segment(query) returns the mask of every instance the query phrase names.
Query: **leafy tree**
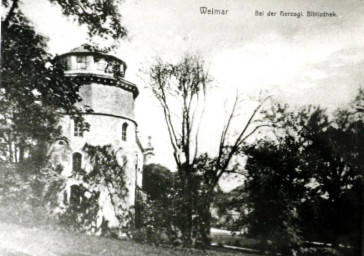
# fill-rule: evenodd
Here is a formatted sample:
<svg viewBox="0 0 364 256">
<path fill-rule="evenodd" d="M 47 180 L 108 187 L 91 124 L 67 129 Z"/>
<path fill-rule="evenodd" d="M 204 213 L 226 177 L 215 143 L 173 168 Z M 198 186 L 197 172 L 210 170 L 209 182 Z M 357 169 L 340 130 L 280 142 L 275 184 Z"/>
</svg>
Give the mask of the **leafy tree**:
<svg viewBox="0 0 364 256">
<path fill-rule="evenodd" d="M 142 187 L 144 192 L 148 194 L 152 200 L 160 199 L 163 200 L 168 194 L 173 185 L 175 176 L 170 170 L 163 166 L 158 164 L 150 164 L 143 167 L 143 183 Z"/>
<path fill-rule="evenodd" d="M 247 207 L 241 202 L 245 202 L 245 189 L 243 185 L 242 185 L 234 189 L 229 192 L 224 192 L 220 190 L 216 191 L 213 202 L 213 207 L 215 211 L 213 218 L 213 223 L 214 227 L 220 227 L 224 229 L 230 230 L 234 230 L 236 225 L 236 221 L 238 221 L 238 217 Z"/>
<path fill-rule="evenodd" d="M 244 151 L 248 156 L 246 167 L 247 173 L 247 179 L 245 183 L 245 190 L 247 194 L 245 203 L 249 213 L 241 212 L 241 222 L 236 224 L 241 228 L 247 227 L 250 235 L 260 240 L 263 246 L 270 250 L 273 254 L 277 252 L 286 253 L 291 253 L 290 249 L 296 249 L 302 244 L 302 240 L 298 224 L 297 207 L 304 191 L 305 180 L 302 174 L 297 174 L 296 170 L 299 164 L 299 157 L 292 156 L 294 148 L 286 147 L 287 146 L 280 147 L 271 142 L 263 142 L 259 145 L 252 146 Z"/>
<path fill-rule="evenodd" d="M 137 202 L 136 209 L 140 214 L 139 218 L 136 223 L 137 224 L 138 232 L 133 236 L 138 240 L 145 242 L 157 244 L 172 244 L 174 245 L 181 244 L 181 240 L 180 227 L 183 226 L 179 213 L 179 209 L 181 204 L 180 190 L 178 184 L 178 176 L 162 165 L 156 164 L 150 164 L 143 167 L 143 184 L 142 188 L 147 196 L 146 200 L 141 200 Z"/>
<path fill-rule="evenodd" d="M 56 125 L 60 114 L 58 110 L 75 115 L 79 111 L 73 104 L 79 101 L 80 99 L 77 93 L 79 85 L 64 77 L 62 67 L 53 61 L 51 56 L 44 50 L 46 45 L 46 39 L 35 32 L 33 28 L 22 14 L 18 13 L 15 21 L 11 21 L 8 27 L 2 27 L 2 61 L 1 65 L 2 75 L 0 107 L 1 112 L 0 121 L 1 122 L 2 154 L 6 156 L 8 161 L 13 162 L 21 162 L 24 158 L 26 152 L 36 144 L 48 141 L 53 137 L 57 136 L 59 131 Z"/>
<path fill-rule="evenodd" d="M 319 223 L 320 229 L 310 226 L 314 230 L 320 240 L 331 243 L 334 247 L 338 247 L 339 243 L 349 244 L 353 246 L 359 247 L 360 243 L 360 235 L 361 231 L 357 227 L 361 222 L 363 197 L 362 199 L 362 188 L 364 164 L 362 160 L 364 156 L 364 148 L 361 142 L 364 138 L 364 129 L 363 114 L 359 112 L 353 116 L 353 112 L 345 110 L 336 112 L 334 119 L 324 129 L 318 129 L 313 125 L 305 135 L 311 143 L 306 147 L 308 159 L 310 160 L 308 167 L 315 185 L 309 192 L 311 207 L 308 209 L 315 209 L 317 215 L 313 218 Z M 307 221 L 306 225 L 309 226 L 311 223 Z M 308 210 L 304 206 L 303 210 Z"/>
<path fill-rule="evenodd" d="M 309 106 L 297 111 L 291 110 L 285 105 L 275 104 L 271 109 L 265 112 L 265 122 L 271 126 L 270 135 L 250 145 L 245 146 L 243 153 L 247 155 L 245 191 L 247 196 L 243 202 L 248 206 L 248 214 L 243 214 L 238 227 L 248 225 L 250 234 L 260 239 L 273 252 L 279 251 L 285 253 L 291 250 L 299 251 L 304 241 L 318 241 L 331 243 L 334 248 L 338 248 L 339 242 L 359 248 L 361 231 L 358 224 L 362 222 L 362 212 L 363 200 L 362 196 L 363 158 L 364 150 L 360 142 L 364 134 L 363 117 L 362 112 L 353 109 L 336 111 L 330 118 L 322 108 Z M 354 105 L 359 106 L 358 101 L 362 96 L 360 91 Z"/>
<path fill-rule="evenodd" d="M 52 4 L 59 5 L 61 8 L 63 15 L 71 18 L 76 21 L 81 25 L 86 25 L 88 29 L 89 37 L 99 36 L 105 39 L 121 39 L 127 36 L 127 29 L 121 25 L 121 16 L 118 7 L 122 1 L 118 0 L 110 0 L 106 1 L 102 0 L 94 0 L 88 1 L 78 0 L 74 1 L 60 0 L 49 0 Z M 20 11 L 21 5 L 20 0 L 3 0 L 2 5 L 9 10 L 3 21 L 3 26 L 8 27 Z"/>
<path fill-rule="evenodd" d="M 2 159 L 11 162 L 22 162 L 25 157 L 35 153 L 37 148 L 37 163 L 45 154 L 44 150 L 46 142 L 60 135 L 60 130 L 57 126 L 58 120 L 61 114 L 67 114 L 82 122 L 81 112 L 89 111 L 88 107 L 84 109 L 77 108 L 74 104 L 80 101 L 78 91 L 80 84 L 63 76 L 63 68 L 46 50 L 47 39 L 36 32 L 34 28 L 21 11 L 21 4 L 19 0 L 5 0 L 1 3 L 7 11 L 2 20 L 2 31 L 1 72 L 2 80 L 0 94 L 0 148 Z M 106 38 L 119 39 L 126 36 L 126 31 L 120 22 L 121 17 L 117 9 L 118 1 L 103 1 L 99 0 L 91 1 L 75 1 L 49 0 L 53 3 L 60 5 L 65 16 L 75 18 L 79 23 L 88 25 L 90 35 L 96 35 Z"/>
</svg>

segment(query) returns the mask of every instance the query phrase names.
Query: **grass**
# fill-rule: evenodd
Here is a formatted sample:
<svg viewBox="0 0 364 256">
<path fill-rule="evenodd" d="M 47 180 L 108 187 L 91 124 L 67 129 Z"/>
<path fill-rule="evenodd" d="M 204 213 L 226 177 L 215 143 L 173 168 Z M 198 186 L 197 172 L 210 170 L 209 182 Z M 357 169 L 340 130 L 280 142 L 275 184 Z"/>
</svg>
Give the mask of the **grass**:
<svg viewBox="0 0 364 256">
<path fill-rule="evenodd" d="M 218 244 L 235 246 L 240 247 L 249 248 L 253 249 L 258 247 L 257 246 L 258 241 L 250 238 L 245 237 L 245 235 L 241 234 L 235 234 L 235 235 L 228 231 L 221 230 L 217 229 L 212 229 L 211 235 L 213 242 L 214 243 Z"/>
<path fill-rule="evenodd" d="M 29 208 L 26 204 L 18 203 L 8 203 L 2 202 L 0 205 L 0 255 L 11 256 L 31 256 L 45 255 L 54 256 L 70 256 L 103 255 L 114 256 L 112 255 L 135 256 L 171 256 L 193 255 L 200 256 L 204 255 L 225 256 L 232 256 L 236 255 L 249 256 L 255 255 L 236 251 L 220 249 L 219 248 L 206 250 L 185 248 L 163 247 L 138 243 L 134 241 L 122 240 L 92 236 L 75 232 L 59 226 L 51 219 L 46 217 L 41 207 L 37 208 Z"/>
<path fill-rule="evenodd" d="M 88 236 L 88 235 L 60 230 L 53 230 L 45 228 L 32 228 L 10 223 L 6 223 L 0 222 L 0 254 L 7 255 L 19 255 L 23 256 L 36 255 L 62 256 L 89 255 L 110 255 L 140 256 L 144 255 L 157 256 L 172 255 L 176 256 L 185 255 L 214 255 L 219 256 L 240 255 L 251 256 L 248 254 L 224 250 L 203 250 L 180 248 L 164 248 L 145 244 L 141 244 L 131 241 L 125 241 L 100 237 Z"/>
<path fill-rule="evenodd" d="M 115 255 L 132 256 L 171 256 L 193 255 L 200 256 L 204 255 L 225 256 L 232 256 L 236 255 L 247 256 L 253 256 L 254 254 L 246 253 L 218 248 L 205 250 L 176 247 L 160 247 L 147 244 L 138 243 L 134 241 L 120 240 L 110 238 L 91 236 L 74 231 L 59 225 L 55 219 L 47 216 L 45 209 L 41 206 L 35 206 L 36 203 L 29 204 L 28 199 L 28 194 L 23 191 L 14 192 L 13 189 L 19 189 L 19 186 L 12 187 L 11 180 L 16 185 L 17 179 L 10 180 L 0 177 L 0 255 L 11 256 L 41 256 L 45 255 L 54 256 L 66 256 L 106 255 L 111 256 Z"/>
</svg>

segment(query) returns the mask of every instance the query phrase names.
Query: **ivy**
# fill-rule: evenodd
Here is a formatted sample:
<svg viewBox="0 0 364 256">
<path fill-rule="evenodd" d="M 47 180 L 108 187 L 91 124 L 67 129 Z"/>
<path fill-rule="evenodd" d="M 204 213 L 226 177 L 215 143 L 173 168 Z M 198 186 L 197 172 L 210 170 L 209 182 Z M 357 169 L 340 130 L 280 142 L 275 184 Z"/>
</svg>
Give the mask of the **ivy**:
<svg viewBox="0 0 364 256">
<path fill-rule="evenodd" d="M 132 214 L 128 206 L 127 200 L 129 193 L 125 179 L 126 162 L 126 157 L 122 157 L 121 161 L 119 161 L 116 153 L 113 149 L 111 145 L 99 146 L 93 146 L 86 143 L 82 150 L 86 155 L 85 159 L 90 168 L 75 170 L 70 178 L 75 180 L 79 183 L 70 187 L 72 190 L 66 212 L 62 214 L 61 219 L 62 223 L 76 228 L 77 230 L 100 234 L 104 236 L 114 236 L 121 231 L 128 232 L 132 226 L 133 222 Z M 110 200 L 116 217 L 119 223 L 118 227 L 111 228 L 107 219 L 100 213 L 102 212 L 101 194 L 107 192 L 106 200 Z"/>
</svg>

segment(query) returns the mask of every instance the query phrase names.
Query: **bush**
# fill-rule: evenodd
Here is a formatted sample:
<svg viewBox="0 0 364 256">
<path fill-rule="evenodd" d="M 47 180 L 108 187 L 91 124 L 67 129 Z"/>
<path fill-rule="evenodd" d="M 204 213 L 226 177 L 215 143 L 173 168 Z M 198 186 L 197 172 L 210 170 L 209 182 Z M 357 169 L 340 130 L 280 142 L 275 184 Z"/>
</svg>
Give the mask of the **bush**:
<svg viewBox="0 0 364 256">
<path fill-rule="evenodd" d="M 175 225 L 178 215 L 173 206 L 172 197 L 168 197 L 163 200 L 152 200 L 149 198 L 143 202 L 139 202 L 139 209 L 141 212 L 141 216 L 140 221 L 138 225 L 139 227 L 136 232 L 136 238 L 134 235 L 133 237 L 136 241 L 140 240 L 141 242 L 145 242 L 155 244 L 179 245 L 182 243 L 181 240 L 182 235 L 180 229 Z"/>
<path fill-rule="evenodd" d="M 33 170 L 29 170 L 25 165 L 13 164 L 2 165 L 1 172 L 2 176 L 0 186 L 0 217 L 2 221 L 25 225 L 28 226 L 55 226 L 57 221 L 49 215 L 49 207 L 48 203 L 54 198 L 54 193 L 50 191 L 55 190 L 53 183 L 59 178 L 56 178 L 57 174 L 51 169 L 43 169 L 37 173 Z"/>
</svg>

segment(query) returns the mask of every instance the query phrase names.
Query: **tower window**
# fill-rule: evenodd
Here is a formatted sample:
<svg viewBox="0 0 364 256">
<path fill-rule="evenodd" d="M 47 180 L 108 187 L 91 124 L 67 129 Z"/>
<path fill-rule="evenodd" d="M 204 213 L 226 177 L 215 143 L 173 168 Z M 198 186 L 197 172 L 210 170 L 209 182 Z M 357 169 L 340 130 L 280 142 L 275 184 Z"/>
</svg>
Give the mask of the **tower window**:
<svg viewBox="0 0 364 256">
<path fill-rule="evenodd" d="M 68 59 L 67 58 L 63 58 L 61 62 L 63 66 L 64 70 L 68 70 L 69 69 L 68 64 Z"/>
<path fill-rule="evenodd" d="M 74 125 L 74 136 L 81 137 L 83 137 L 83 125 L 79 122 L 75 122 Z"/>
<path fill-rule="evenodd" d="M 97 64 L 97 69 L 105 72 L 107 64 L 105 60 L 101 59 L 100 59 Z"/>
<path fill-rule="evenodd" d="M 82 200 L 82 191 L 81 187 L 77 185 L 74 185 L 70 187 L 70 203 L 72 207 L 80 207 Z"/>
<path fill-rule="evenodd" d="M 86 69 L 87 65 L 87 56 L 77 56 L 77 68 L 80 69 Z"/>
<path fill-rule="evenodd" d="M 77 172 L 81 170 L 82 164 L 82 157 L 81 153 L 76 152 L 72 154 L 72 168 L 73 172 Z"/>
<path fill-rule="evenodd" d="M 128 124 L 126 123 L 125 122 L 122 126 L 122 140 L 125 141 L 127 140 L 127 130 Z"/>
</svg>

